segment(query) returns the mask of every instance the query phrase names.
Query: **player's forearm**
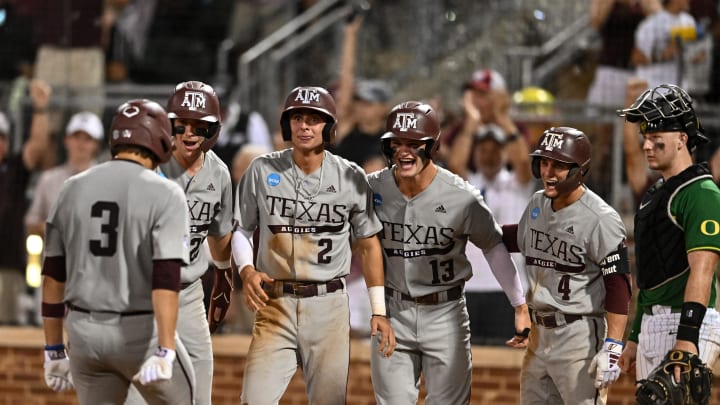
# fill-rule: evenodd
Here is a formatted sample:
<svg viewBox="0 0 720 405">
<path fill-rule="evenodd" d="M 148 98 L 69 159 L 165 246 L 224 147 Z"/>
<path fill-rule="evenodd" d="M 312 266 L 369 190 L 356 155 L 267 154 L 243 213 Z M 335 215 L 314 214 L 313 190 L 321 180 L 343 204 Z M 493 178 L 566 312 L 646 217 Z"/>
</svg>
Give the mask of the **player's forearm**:
<svg viewBox="0 0 720 405">
<path fill-rule="evenodd" d="M 507 249 L 503 243 L 499 243 L 492 248 L 484 251 L 483 252 L 493 274 L 505 293 L 514 308 L 525 303 L 524 291 L 518 273 L 514 264 L 511 259 Z"/>
<path fill-rule="evenodd" d="M 701 250 L 688 253 L 688 260 L 690 267 L 690 274 L 685 288 L 684 297 L 684 302 L 696 302 L 706 306 L 709 304 L 712 283 L 712 279 L 718 260 L 718 252 Z"/>
<path fill-rule="evenodd" d="M 358 251 L 361 257 L 362 271 L 367 287 L 382 286 L 384 285 L 384 271 L 383 266 L 381 246 L 377 236 L 358 240 Z"/>
<path fill-rule="evenodd" d="M 606 314 L 608 327 L 607 334 L 607 338 L 612 338 L 621 342 L 623 339 L 625 327 L 627 323 L 627 315 L 608 312 Z"/>
<path fill-rule="evenodd" d="M 212 258 L 216 262 L 226 262 L 230 261 L 232 251 L 231 246 L 232 233 L 228 233 L 221 237 L 208 236 L 208 244 Z M 230 268 L 229 263 L 228 266 L 222 268 Z"/>
<path fill-rule="evenodd" d="M 253 264 L 253 249 L 250 240 L 252 234 L 240 228 L 232 233 L 231 244 L 232 256 L 237 266 L 241 279 L 244 279 L 243 272 L 247 269 L 254 269 Z"/>
<path fill-rule="evenodd" d="M 157 324 L 158 340 L 159 345 L 170 349 L 175 350 L 175 334 L 177 322 L 179 300 L 177 292 L 165 289 L 153 289 L 152 296 L 153 308 Z"/>
<path fill-rule="evenodd" d="M 64 283 L 59 282 L 53 278 L 48 276 L 44 276 L 42 284 L 42 302 L 48 304 L 62 304 L 64 299 Z M 63 343 L 63 318 L 57 314 L 56 316 L 52 317 L 43 316 L 43 325 L 45 337 L 45 343 L 48 345 L 55 345 Z"/>
</svg>

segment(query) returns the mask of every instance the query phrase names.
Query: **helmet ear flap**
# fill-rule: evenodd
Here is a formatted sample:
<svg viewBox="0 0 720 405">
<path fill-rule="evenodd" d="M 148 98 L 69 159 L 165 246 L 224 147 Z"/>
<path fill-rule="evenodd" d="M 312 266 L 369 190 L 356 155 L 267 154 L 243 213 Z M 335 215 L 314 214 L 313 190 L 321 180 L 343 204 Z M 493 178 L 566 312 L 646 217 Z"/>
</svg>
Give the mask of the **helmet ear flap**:
<svg viewBox="0 0 720 405">
<path fill-rule="evenodd" d="M 531 165 L 532 173 L 534 177 L 539 179 L 541 177 L 540 170 L 540 157 L 536 156 L 532 157 Z"/>
</svg>

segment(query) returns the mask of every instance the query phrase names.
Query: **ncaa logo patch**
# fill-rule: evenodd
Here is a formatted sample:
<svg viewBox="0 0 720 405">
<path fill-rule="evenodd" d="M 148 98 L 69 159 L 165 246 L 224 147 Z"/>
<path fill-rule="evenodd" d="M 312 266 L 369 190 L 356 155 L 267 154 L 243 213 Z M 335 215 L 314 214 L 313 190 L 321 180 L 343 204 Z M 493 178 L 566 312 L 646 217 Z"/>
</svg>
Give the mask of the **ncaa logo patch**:
<svg viewBox="0 0 720 405">
<path fill-rule="evenodd" d="M 275 173 L 270 173 L 267 178 L 267 182 L 269 186 L 274 187 L 280 184 L 280 178 L 279 174 Z"/>
<path fill-rule="evenodd" d="M 538 207 L 534 207 L 531 212 L 531 219 L 535 219 L 539 216 L 540 210 L 540 208 Z"/>
<path fill-rule="evenodd" d="M 379 206 L 382 205 L 383 200 L 381 195 L 378 193 L 374 193 L 373 196 L 373 201 L 375 206 Z"/>
</svg>

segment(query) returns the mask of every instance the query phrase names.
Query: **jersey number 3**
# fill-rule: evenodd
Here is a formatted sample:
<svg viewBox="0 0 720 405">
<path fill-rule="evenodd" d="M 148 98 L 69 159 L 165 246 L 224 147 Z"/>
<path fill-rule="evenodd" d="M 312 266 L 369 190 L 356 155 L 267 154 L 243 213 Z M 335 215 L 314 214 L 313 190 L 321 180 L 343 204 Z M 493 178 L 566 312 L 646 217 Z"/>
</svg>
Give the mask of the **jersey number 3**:
<svg viewBox="0 0 720 405">
<path fill-rule="evenodd" d="M 102 218 L 106 217 L 107 221 L 102 223 L 100 229 L 101 233 L 105 236 L 105 243 L 101 240 L 91 239 L 89 242 L 89 248 L 92 254 L 96 256 L 113 256 L 117 250 L 117 239 L 118 235 L 117 231 L 119 214 L 119 207 L 117 203 L 105 201 L 98 201 L 91 206 L 91 217 L 96 218 Z"/>
</svg>

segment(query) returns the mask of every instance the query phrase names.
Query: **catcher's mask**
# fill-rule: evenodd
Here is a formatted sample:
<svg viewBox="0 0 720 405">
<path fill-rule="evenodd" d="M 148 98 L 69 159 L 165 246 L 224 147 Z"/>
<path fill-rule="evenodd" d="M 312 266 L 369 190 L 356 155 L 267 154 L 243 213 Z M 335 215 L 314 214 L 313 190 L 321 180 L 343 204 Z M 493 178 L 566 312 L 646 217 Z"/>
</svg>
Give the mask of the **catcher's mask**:
<svg viewBox="0 0 720 405">
<path fill-rule="evenodd" d="M 552 127 L 544 132 L 540 138 L 536 148 L 530 155 L 532 158 L 532 172 L 535 177 L 541 179 L 540 166 L 540 159 L 543 157 L 572 165 L 566 179 L 558 183 L 556 186 L 558 193 L 563 194 L 571 192 L 583 183 L 583 179 L 589 168 L 591 152 L 591 145 L 587 136 L 581 131 L 577 129 L 569 127 Z"/>
<path fill-rule="evenodd" d="M 689 151 L 693 151 L 697 145 L 709 142 L 708 138 L 703 134 L 704 130 L 699 121 L 692 106 L 692 99 L 684 90 L 677 86 L 669 84 L 663 84 L 647 90 L 637 98 L 629 108 L 618 110 L 618 115 L 625 118 L 628 122 L 639 123 L 641 134 L 660 132 L 680 131 L 686 133 L 688 137 L 687 146 Z"/>
</svg>

